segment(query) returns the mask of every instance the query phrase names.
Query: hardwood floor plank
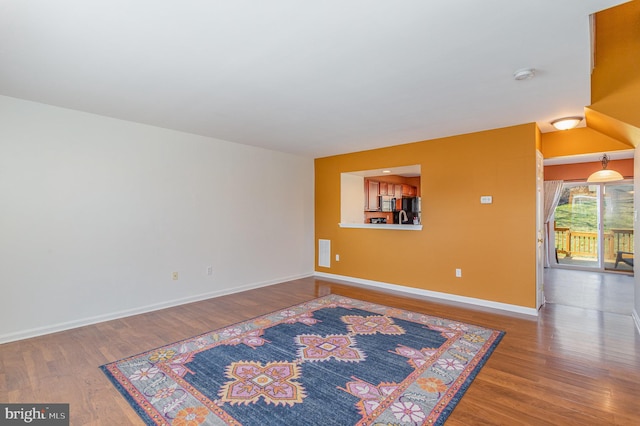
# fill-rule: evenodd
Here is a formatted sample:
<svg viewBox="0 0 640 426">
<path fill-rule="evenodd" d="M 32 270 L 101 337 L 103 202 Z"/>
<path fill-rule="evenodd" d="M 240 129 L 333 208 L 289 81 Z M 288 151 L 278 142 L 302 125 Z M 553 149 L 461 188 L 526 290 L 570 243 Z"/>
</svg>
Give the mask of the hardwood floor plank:
<svg viewBox="0 0 640 426">
<path fill-rule="evenodd" d="M 381 291 L 345 283 L 313 278 L 306 278 L 258 289 L 16 342 L 0 345 L 0 402 L 70 402 L 71 425 L 136 425 L 142 423 L 134 411 L 99 369 L 100 365 L 310 300 L 322 294 L 332 293 L 506 331 L 506 335 L 450 416 L 447 425 L 493 424 L 570 425 L 604 424 L 625 425 L 640 424 L 640 338 L 630 316 L 555 304 L 544 306 L 538 318 L 529 316 Z"/>
</svg>

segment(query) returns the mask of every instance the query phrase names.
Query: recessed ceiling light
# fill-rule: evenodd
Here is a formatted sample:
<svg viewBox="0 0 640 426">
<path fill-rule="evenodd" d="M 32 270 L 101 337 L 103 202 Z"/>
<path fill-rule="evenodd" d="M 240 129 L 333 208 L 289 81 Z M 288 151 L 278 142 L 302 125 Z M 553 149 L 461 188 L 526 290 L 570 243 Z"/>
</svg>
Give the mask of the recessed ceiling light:
<svg viewBox="0 0 640 426">
<path fill-rule="evenodd" d="M 535 75 L 535 69 L 531 68 L 524 68 L 516 71 L 515 71 L 513 75 L 515 80 L 522 81 L 520 80 L 525 80 L 533 78 Z"/>
<path fill-rule="evenodd" d="M 583 119 L 583 117 L 574 116 L 576 117 L 567 117 L 556 120 L 550 123 L 557 129 L 560 130 L 567 130 L 575 128 Z"/>
<path fill-rule="evenodd" d="M 388 174 L 391 173 L 391 170 L 382 170 L 383 175 L 384 174 Z"/>
</svg>

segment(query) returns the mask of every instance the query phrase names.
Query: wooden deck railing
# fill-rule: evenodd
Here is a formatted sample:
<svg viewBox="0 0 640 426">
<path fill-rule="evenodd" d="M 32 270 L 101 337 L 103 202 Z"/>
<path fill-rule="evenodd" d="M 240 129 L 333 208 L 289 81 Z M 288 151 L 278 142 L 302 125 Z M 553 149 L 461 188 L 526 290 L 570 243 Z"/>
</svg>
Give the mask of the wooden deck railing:
<svg viewBox="0 0 640 426">
<path fill-rule="evenodd" d="M 597 233 L 593 232 L 571 231 L 571 229 L 566 227 L 555 227 L 555 246 L 558 253 L 562 253 L 572 257 L 579 256 L 577 257 L 597 258 Z M 605 260 L 611 261 L 615 260 L 618 252 L 634 253 L 633 229 L 612 229 L 604 233 L 604 254 Z"/>
</svg>

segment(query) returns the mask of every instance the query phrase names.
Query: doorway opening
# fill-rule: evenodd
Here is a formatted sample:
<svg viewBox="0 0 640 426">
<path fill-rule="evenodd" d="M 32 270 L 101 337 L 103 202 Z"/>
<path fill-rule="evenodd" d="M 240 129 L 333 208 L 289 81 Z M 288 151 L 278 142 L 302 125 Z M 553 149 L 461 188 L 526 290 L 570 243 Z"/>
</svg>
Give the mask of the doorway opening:
<svg viewBox="0 0 640 426">
<path fill-rule="evenodd" d="M 634 246 L 633 239 L 634 209 L 633 196 L 634 188 L 632 179 L 617 182 L 603 183 L 570 182 L 564 183 L 559 201 L 554 213 L 554 229 L 553 236 L 557 262 L 558 266 L 570 268 L 633 273 L 633 260 Z"/>
</svg>

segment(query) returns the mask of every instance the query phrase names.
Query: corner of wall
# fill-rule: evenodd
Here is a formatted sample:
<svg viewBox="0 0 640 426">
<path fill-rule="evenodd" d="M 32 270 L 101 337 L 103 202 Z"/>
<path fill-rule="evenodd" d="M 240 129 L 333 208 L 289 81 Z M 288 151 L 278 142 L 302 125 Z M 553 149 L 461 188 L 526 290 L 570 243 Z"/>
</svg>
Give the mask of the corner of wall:
<svg viewBox="0 0 640 426">
<path fill-rule="evenodd" d="M 640 334 L 640 316 L 637 309 L 634 309 L 632 313 L 632 317 L 634 321 L 636 328 L 639 334 Z"/>
</svg>

